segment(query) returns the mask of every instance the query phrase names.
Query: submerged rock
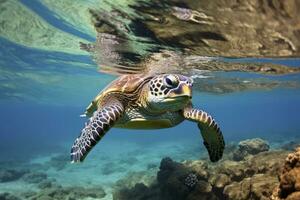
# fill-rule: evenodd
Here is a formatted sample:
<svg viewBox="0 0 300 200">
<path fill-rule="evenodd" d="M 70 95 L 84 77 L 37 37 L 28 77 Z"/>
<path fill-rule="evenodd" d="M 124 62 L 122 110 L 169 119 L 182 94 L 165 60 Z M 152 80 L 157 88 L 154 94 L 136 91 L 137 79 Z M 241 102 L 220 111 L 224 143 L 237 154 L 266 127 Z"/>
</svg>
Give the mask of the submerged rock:
<svg viewBox="0 0 300 200">
<path fill-rule="evenodd" d="M 252 155 L 257 154 L 264 151 L 268 151 L 269 150 L 269 146 L 267 142 L 259 138 L 253 138 L 255 139 L 250 139 L 242 141 L 239 144 L 239 149 L 240 149 L 247 152 Z"/>
<path fill-rule="evenodd" d="M 290 153 L 287 157 L 282 171 L 280 176 L 279 177 L 280 184 L 279 185 L 274 191 L 272 197 L 273 200 L 279 200 L 283 199 L 294 200 L 299 200 L 300 198 L 300 147 L 298 147 L 294 153 Z"/>
<path fill-rule="evenodd" d="M 253 155 L 257 154 L 261 152 L 268 151 L 270 147 L 269 146 L 267 142 L 259 138 L 253 138 L 255 139 L 250 139 L 239 142 L 238 149 L 234 151 L 233 155 L 233 159 L 236 161 L 238 161 L 242 160 L 249 155 Z"/>
</svg>

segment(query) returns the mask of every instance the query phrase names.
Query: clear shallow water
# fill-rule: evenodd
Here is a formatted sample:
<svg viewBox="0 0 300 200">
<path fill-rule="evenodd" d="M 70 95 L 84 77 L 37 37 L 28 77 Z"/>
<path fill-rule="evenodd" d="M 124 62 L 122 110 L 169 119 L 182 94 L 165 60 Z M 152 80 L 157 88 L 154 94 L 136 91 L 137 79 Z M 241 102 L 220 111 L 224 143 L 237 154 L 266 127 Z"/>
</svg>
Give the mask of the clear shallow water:
<svg viewBox="0 0 300 200">
<path fill-rule="evenodd" d="M 162 158 L 168 156 L 178 161 L 191 159 L 208 158 L 195 123 L 185 122 L 171 129 L 147 131 L 139 130 L 112 129 L 90 154 L 84 163 L 80 165 L 72 165 L 68 162 L 70 147 L 82 128 L 85 120 L 79 117 L 92 98 L 112 80 L 115 76 L 98 73 L 96 65 L 88 55 L 57 51 L 49 51 L 17 44 L 12 38 L 0 37 L 0 108 L 1 112 L 0 121 L 0 163 L 3 167 L 20 168 L 30 168 L 47 174 L 49 178 L 53 178 L 60 184 L 69 186 L 86 185 L 102 185 L 107 193 L 106 199 L 110 199 L 113 186 L 118 180 L 130 174 L 147 171 L 154 175 Z M 197 90 L 193 98 L 194 106 L 205 110 L 212 114 L 222 128 L 226 143 L 237 142 L 244 139 L 259 137 L 265 139 L 275 146 L 280 143 L 297 139 L 300 133 L 299 117 L 300 107 L 300 87 L 287 87 L 283 84 L 277 87 L 263 88 L 255 88 L 225 92 L 218 94 L 205 91 Z M 35 15 L 39 16 L 54 29 L 58 29 L 72 35 L 79 37 L 78 42 L 82 39 L 93 41 L 94 37 L 89 33 L 84 33 L 66 21 L 61 21 L 54 12 L 41 5 L 39 1 L 21 1 L 23 6 L 27 6 Z M 237 77 L 244 81 L 264 78 L 281 82 L 292 81 L 299 84 L 300 78 L 299 74 L 272 76 L 241 72 L 219 73 L 209 75 L 219 78 Z M 29 186 L 20 180 L 9 183 L 0 183 L 0 192 L 11 192 L 21 193 L 27 190 Z M 252 59 L 245 60 L 251 62 L 265 62 L 278 63 L 292 67 L 300 66 L 300 58 L 288 59 Z M 59 155 L 59 162 L 49 163 L 50 159 Z M 155 165 L 153 171 L 148 170 L 149 165 Z M 36 185 L 32 184 L 30 189 L 36 189 Z"/>
</svg>

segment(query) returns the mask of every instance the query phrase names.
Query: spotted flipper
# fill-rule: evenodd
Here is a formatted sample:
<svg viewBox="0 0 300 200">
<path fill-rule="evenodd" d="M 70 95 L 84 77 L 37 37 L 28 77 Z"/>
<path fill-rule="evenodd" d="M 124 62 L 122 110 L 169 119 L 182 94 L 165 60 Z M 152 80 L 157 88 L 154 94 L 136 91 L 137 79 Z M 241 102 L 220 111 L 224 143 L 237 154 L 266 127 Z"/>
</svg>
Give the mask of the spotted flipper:
<svg viewBox="0 0 300 200">
<path fill-rule="evenodd" d="M 184 108 L 183 113 L 185 119 L 193 121 L 198 122 L 198 126 L 201 131 L 201 134 L 204 140 L 204 144 L 209 154 L 209 157 L 212 162 L 215 162 L 221 159 L 224 151 L 225 145 L 224 139 L 221 131 L 214 119 L 208 114 L 203 111 L 189 107 L 185 109 Z"/>
<path fill-rule="evenodd" d="M 123 105 L 119 101 L 115 101 L 107 105 L 102 109 L 95 111 L 93 115 L 85 126 L 81 132 L 80 136 L 76 139 L 71 149 L 71 162 L 82 162 L 85 158 L 89 152 L 97 143 L 122 115 L 124 111 Z"/>
</svg>

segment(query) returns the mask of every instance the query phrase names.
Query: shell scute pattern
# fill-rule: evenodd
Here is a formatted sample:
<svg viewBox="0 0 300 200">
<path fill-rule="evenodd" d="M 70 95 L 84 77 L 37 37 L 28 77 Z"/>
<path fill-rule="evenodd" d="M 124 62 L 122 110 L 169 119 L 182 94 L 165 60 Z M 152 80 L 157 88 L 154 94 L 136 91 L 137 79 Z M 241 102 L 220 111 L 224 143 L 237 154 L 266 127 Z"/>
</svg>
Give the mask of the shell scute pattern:
<svg viewBox="0 0 300 200">
<path fill-rule="evenodd" d="M 111 83 L 103 92 L 103 94 L 114 92 L 131 93 L 135 91 L 143 82 L 149 78 L 151 78 L 151 76 L 136 74 L 138 75 L 133 75 L 127 76 L 129 75 L 122 76 Z"/>
<path fill-rule="evenodd" d="M 138 96 L 138 88 L 140 88 L 146 82 L 152 78 L 153 77 L 149 75 L 138 74 L 134 75 L 129 75 L 131 76 L 125 75 L 121 76 L 115 80 L 100 92 L 86 109 L 86 110 L 85 114 L 88 116 L 92 116 L 93 112 L 97 110 L 100 105 L 101 108 L 101 102 L 105 103 L 104 102 L 103 100 L 108 98 L 111 94 L 113 98 L 116 95 L 121 95 L 127 97 L 134 95 Z"/>
</svg>

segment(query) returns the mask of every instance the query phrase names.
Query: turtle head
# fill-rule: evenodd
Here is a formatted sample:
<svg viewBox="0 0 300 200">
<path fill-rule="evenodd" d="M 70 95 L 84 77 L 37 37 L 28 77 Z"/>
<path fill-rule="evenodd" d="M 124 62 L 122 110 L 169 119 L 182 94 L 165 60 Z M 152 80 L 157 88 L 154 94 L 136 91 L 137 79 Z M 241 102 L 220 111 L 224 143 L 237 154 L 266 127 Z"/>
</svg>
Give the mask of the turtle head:
<svg viewBox="0 0 300 200">
<path fill-rule="evenodd" d="M 149 83 L 148 88 L 148 97 L 147 101 L 151 108 L 158 111 L 176 111 L 181 109 L 189 103 L 192 97 L 192 88 L 193 80 L 190 78 L 182 75 L 174 74 L 165 74 L 159 75 L 153 77 Z"/>
</svg>

